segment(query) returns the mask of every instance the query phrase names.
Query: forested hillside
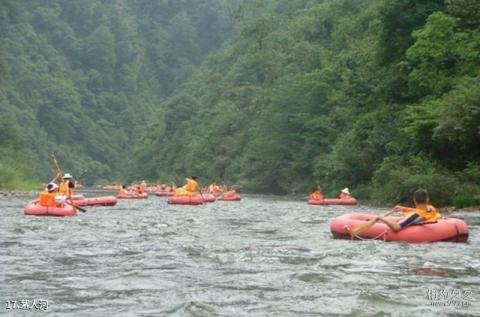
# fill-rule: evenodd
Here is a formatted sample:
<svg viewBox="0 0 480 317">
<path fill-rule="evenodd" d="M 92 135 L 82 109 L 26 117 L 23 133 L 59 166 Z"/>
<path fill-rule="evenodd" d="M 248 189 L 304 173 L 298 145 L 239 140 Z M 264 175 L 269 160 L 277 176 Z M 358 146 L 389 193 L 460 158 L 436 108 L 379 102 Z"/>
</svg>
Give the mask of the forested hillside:
<svg viewBox="0 0 480 317">
<path fill-rule="evenodd" d="M 187 175 L 197 174 L 203 184 L 216 180 L 238 185 L 242 190 L 260 193 L 307 193 L 315 184 L 321 184 L 327 194 L 336 194 L 342 187 L 350 187 L 354 196 L 392 202 L 406 200 L 415 188 L 427 187 L 438 204 L 453 203 L 460 206 L 480 203 L 480 2 L 475 0 L 229 0 L 118 0 L 114 1 L 22 0 L 3 0 L 0 7 L 0 187 L 18 187 L 28 181 L 48 180 L 52 170 L 48 160 L 50 153 L 55 152 L 65 168 L 75 174 L 88 169 L 85 181 L 89 183 L 120 180 L 181 181 Z"/>
<path fill-rule="evenodd" d="M 248 0 L 232 13 L 234 37 L 219 50 L 212 54 L 170 98 L 160 104 L 143 137 L 138 143 L 128 169 L 130 178 L 171 179 L 197 173 L 205 183 L 214 179 L 237 184 L 244 190 L 267 193 L 306 193 L 318 182 L 328 194 L 336 194 L 339 189 L 348 186 L 356 196 L 393 202 L 407 199 L 415 188 L 424 187 L 430 190 L 436 203 L 480 204 L 480 2 L 475 0 L 405 0 L 371 1 Z"/>
<path fill-rule="evenodd" d="M 2 0 L 0 7 L 0 187 L 22 187 L 27 182 L 46 181 L 53 173 L 48 157 L 53 151 L 66 169 L 77 175 L 87 169 L 86 182 L 121 179 L 125 174 L 125 162 L 152 112 L 176 87 L 190 76 L 195 66 L 199 64 L 209 52 L 220 46 L 231 30 L 229 19 L 230 13 L 238 1 L 222 0 L 178 0 L 174 1 L 126 0 L 111 1 L 89 0 L 76 1 L 64 0 Z"/>
</svg>

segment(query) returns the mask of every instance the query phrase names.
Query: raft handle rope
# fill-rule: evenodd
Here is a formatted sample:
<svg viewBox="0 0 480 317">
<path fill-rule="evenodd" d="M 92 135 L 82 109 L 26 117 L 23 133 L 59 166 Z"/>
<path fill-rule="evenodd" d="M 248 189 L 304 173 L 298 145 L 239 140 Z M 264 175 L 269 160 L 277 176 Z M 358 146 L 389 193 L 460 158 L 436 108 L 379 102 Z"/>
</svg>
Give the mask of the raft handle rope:
<svg viewBox="0 0 480 317">
<path fill-rule="evenodd" d="M 376 236 L 372 238 L 364 238 L 358 235 L 356 235 L 352 234 L 351 228 L 347 225 L 344 225 L 344 228 L 350 233 L 351 239 L 352 241 L 355 237 L 356 238 L 359 240 L 365 241 L 366 240 L 378 240 L 383 234 L 383 240 L 386 241 L 386 235 L 387 231 L 385 230 Z"/>
</svg>

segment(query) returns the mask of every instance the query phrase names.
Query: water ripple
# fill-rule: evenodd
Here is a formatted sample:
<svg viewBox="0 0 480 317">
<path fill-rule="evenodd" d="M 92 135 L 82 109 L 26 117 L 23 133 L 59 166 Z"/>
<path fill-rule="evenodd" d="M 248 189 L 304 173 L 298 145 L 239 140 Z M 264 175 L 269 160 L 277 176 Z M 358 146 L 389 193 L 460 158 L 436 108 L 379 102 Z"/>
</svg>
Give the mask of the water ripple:
<svg viewBox="0 0 480 317">
<path fill-rule="evenodd" d="M 2 219 L 0 225 L 0 297 L 3 301 L 42 298 L 49 299 L 49 313 L 56 316 L 274 316 L 480 316 L 480 261 L 479 242 L 480 212 L 455 212 L 453 216 L 464 217 L 470 228 L 470 242 L 463 244 L 445 243 L 423 244 L 389 243 L 378 241 L 332 240 L 329 228 L 330 220 L 337 215 L 354 210 L 379 214 L 384 211 L 365 207 L 308 206 L 305 202 L 273 196 L 247 196 L 241 202 L 188 206 L 167 205 L 165 198 L 151 197 L 147 200 L 121 201 L 114 207 L 88 208 L 87 212 L 71 218 L 24 217 L 22 210 L 28 197 L 5 197 L 0 200 Z M 429 294 L 436 290 L 472 292 L 468 307 L 441 307 L 433 305 Z M 16 310 L 19 315 L 28 315 L 28 311 Z"/>
</svg>

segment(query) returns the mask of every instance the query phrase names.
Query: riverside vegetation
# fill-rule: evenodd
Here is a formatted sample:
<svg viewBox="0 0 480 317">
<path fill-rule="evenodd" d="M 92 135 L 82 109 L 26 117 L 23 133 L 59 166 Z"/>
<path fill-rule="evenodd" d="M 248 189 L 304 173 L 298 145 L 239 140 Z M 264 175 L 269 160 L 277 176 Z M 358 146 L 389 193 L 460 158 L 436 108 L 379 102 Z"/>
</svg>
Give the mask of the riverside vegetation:
<svg viewBox="0 0 480 317">
<path fill-rule="evenodd" d="M 427 188 L 437 205 L 452 204 L 459 207 L 480 204 L 480 2 L 475 0 L 416 0 L 363 1 L 289 0 L 115 1 L 6 1 L 0 3 L 0 153 L 0 187 L 14 187 L 49 177 L 48 154 L 55 151 L 71 172 L 89 169 L 84 182 L 91 184 L 109 180 L 175 180 L 194 173 L 207 182 L 214 179 L 237 184 L 245 191 L 280 194 L 308 192 L 315 184 L 321 184 L 328 195 L 348 185 L 357 198 L 392 202 L 407 201 L 415 188 Z"/>
</svg>

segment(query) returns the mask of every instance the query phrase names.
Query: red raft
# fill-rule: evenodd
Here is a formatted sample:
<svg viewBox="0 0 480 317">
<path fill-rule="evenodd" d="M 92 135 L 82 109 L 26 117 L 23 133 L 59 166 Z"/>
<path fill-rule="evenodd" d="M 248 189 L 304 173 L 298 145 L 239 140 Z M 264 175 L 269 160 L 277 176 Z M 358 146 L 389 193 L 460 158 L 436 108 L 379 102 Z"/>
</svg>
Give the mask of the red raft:
<svg viewBox="0 0 480 317">
<path fill-rule="evenodd" d="M 217 200 L 222 201 L 240 201 L 241 199 L 240 195 L 236 194 L 231 196 L 230 195 L 228 196 L 223 196 L 219 198 L 217 198 Z"/>
<path fill-rule="evenodd" d="M 76 212 L 74 207 L 68 204 L 64 204 L 60 206 L 44 206 L 40 205 L 38 200 L 35 200 L 28 203 L 24 210 L 24 215 L 47 216 L 75 216 Z"/>
<path fill-rule="evenodd" d="M 74 198 L 72 203 L 76 206 L 112 206 L 116 205 L 117 201 L 117 198 L 113 196 L 103 196 L 99 197 L 81 198 Z"/>
<path fill-rule="evenodd" d="M 216 199 L 214 195 L 209 193 L 203 193 L 202 195 L 204 203 L 205 202 L 215 202 Z"/>
<path fill-rule="evenodd" d="M 173 191 L 163 190 L 159 190 L 155 192 L 155 195 L 161 197 L 170 196 L 174 196 L 175 194 L 175 192 Z"/>
<path fill-rule="evenodd" d="M 127 195 L 118 195 L 117 198 L 120 199 L 146 199 L 148 198 L 148 194 L 146 193 L 139 195 L 131 195 L 133 194 Z"/>
<path fill-rule="evenodd" d="M 202 196 L 198 195 L 194 196 L 172 196 L 168 198 L 167 203 L 170 204 L 193 205 L 198 205 L 203 204 L 204 200 L 203 200 Z"/>
<path fill-rule="evenodd" d="M 310 198 L 308 201 L 308 204 L 313 205 L 356 205 L 358 201 L 354 198 L 343 199 L 335 198 L 327 198 L 320 200 L 318 200 Z"/>
<path fill-rule="evenodd" d="M 400 241 L 414 243 L 421 243 L 446 241 L 451 242 L 467 242 L 469 233 L 467 224 L 463 220 L 455 218 L 443 218 L 434 223 L 430 223 L 421 225 L 412 225 L 398 232 L 391 230 L 386 224 L 378 222 L 358 236 L 352 237 L 350 234 L 350 230 L 358 226 L 375 217 L 375 215 L 360 213 L 350 213 L 333 219 L 330 228 L 334 238 L 343 239 L 375 239 L 387 241 Z M 403 217 L 395 217 L 386 217 L 386 219 L 397 223 Z"/>
</svg>

